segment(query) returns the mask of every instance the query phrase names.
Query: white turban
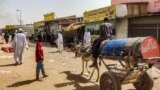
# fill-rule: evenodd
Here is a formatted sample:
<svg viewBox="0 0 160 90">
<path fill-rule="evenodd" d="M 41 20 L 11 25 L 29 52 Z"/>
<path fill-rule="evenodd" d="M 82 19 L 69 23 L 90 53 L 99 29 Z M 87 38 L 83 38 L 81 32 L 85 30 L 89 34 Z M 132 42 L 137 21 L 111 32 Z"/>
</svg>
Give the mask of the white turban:
<svg viewBox="0 0 160 90">
<path fill-rule="evenodd" d="M 18 29 L 20 30 L 18 31 L 23 32 L 23 29 L 21 28 Z"/>
</svg>

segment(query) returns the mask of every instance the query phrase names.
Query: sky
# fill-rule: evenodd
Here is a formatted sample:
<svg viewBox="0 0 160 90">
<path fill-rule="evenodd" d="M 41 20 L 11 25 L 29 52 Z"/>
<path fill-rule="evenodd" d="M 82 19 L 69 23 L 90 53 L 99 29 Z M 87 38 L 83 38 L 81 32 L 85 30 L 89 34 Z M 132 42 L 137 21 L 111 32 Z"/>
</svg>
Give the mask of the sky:
<svg viewBox="0 0 160 90">
<path fill-rule="evenodd" d="M 111 0 L 0 0 L 0 28 L 6 27 L 5 26 L 6 24 L 10 25 L 11 24 L 19 24 L 20 12 L 15 11 L 18 9 L 22 11 L 22 20 L 23 24 L 31 24 L 37 21 L 39 21 L 44 20 L 44 19 L 43 15 L 50 12 L 55 12 L 57 18 L 60 17 L 62 17 L 74 15 L 79 16 L 83 16 L 83 12 L 99 8 L 107 6 L 109 6 L 111 2 Z"/>
</svg>

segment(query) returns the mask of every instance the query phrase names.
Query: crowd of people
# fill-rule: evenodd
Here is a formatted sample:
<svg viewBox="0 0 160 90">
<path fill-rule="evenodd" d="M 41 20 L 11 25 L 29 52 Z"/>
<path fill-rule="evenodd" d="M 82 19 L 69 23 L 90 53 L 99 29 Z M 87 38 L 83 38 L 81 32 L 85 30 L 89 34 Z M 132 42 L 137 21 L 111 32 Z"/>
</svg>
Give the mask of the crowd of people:
<svg viewBox="0 0 160 90">
<path fill-rule="evenodd" d="M 91 34 L 89 29 L 85 30 L 83 41 L 83 45 L 86 46 L 92 46 L 92 52 L 94 59 L 93 64 L 89 66 L 92 67 L 96 66 L 97 62 L 97 60 L 99 53 L 99 49 L 102 41 L 113 38 L 112 37 L 112 30 L 111 26 L 112 26 L 109 22 L 108 18 L 105 18 L 103 23 L 100 25 L 100 29 L 99 38 L 94 41 L 92 45 L 91 40 Z M 23 63 L 23 59 L 24 49 L 26 48 L 28 51 L 28 44 L 27 40 L 26 35 L 23 30 L 23 29 L 20 28 L 19 30 L 15 30 L 12 34 L 12 41 L 11 45 L 14 51 L 14 56 L 15 64 L 18 65 Z M 41 69 L 41 71 L 43 75 L 43 77 L 47 77 L 49 76 L 45 74 L 44 67 L 43 63 L 44 57 L 42 42 L 44 42 L 50 37 L 46 37 L 48 33 L 42 32 L 36 36 L 37 39 L 35 55 L 36 60 L 35 61 L 37 62 L 36 71 L 36 80 L 39 80 L 39 73 Z M 57 36 L 56 41 L 58 49 L 58 52 L 62 53 L 63 49 L 63 39 L 62 30 L 57 30 Z M 8 32 L 7 31 L 2 33 L 2 36 L 6 43 L 10 42 L 9 41 L 9 36 L 10 36 Z"/>
<path fill-rule="evenodd" d="M 13 47 L 14 55 L 15 65 L 19 65 L 23 64 L 24 51 L 25 47 L 28 51 L 28 45 L 26 33 L 23 31 L 24 30 L 20 28 L 18 31 L 16 29 L 15 31 L 12 35 L 11 42 L 12 40 L 11 45 L 12 49 Z M 43 62 L 44 58 L 43 50 L 42 45 L 42 38 L 39 34 L 37 37 L 38 39 L 36 45 L 36 49 L 35 53 L 36 51 L 35 55 L 36 59 L 35 61 L 37 62 L 36 71 L 36 80 L 39 80 L 39 75 L 40 69 L 43 75 L 43 77 L 47 77 L 49 76 L 45 74 Z M 8 32 L 7 31 L 3 33 L 2 32 L 2 37 L 5 41 L 6 44 L 10 43 L 9 42 L 9 38 L 10 36 Z"/>
<path fill-rule="evenodd" d="M 19 30 L 15 30 L 11 35 L 11 47 L 13 48 L 14 54 L 15 65 L 19 65 L 23 64 L 24 51 L 25 47 L 28 51 L 28 47 L 27 36 L 23 29 L 21 27 Z M 42 33 L 44 34 L 39 34 L 35 37 L 37 38 L 36 43 L 35 59 L 36 59 L 35 61 L 37 62 L 36 71 L 36 80 L 39 80 L 39 72 L 41 71 L 43 75 L 43 77 L 47 77 L 49 76 L 45 74 L 43 62 L 44 58 L 44 56 L 42 42 L 48 41 L 48 42 L 51 40 L 48 40 L 49 36 L 49 34 L 48 37 L 44 37 L 48 34 L 45 34 L 42 32 L 40 33 Z M 62 32 L 61 30 L 57 30 L 57 40 L 56 40 L 58 48 L 58 52 L 62 53 L 63 49 L 63 39 Z M 6 45 L 7 44 L 9 43 L 10 35 L 8 32 L 9 31 L 6 31 L 2 33 L 2 37 L 4 41 L 5 40 Z"/>
<path fill-rule="evenodd" d="M 44 42 L 49 43 L 51 44 L 52 47 L 53 44 L 57 44 L 56 45 L 58 49 L 58 52 L 62 53 L 63 49 L 64 49 L 63 40 L 62 30 L 57 30 L 57 31 L 56 35 L 50 33 L 46 31 L 42 30 L 43 31 L 39 31 L 35 38 L 36 38 L 37 41 L 38 39 L 37 35 L 38 36 L 41 36 L 42 38 L 42 42 L 46 43 Z"/>
</svg>

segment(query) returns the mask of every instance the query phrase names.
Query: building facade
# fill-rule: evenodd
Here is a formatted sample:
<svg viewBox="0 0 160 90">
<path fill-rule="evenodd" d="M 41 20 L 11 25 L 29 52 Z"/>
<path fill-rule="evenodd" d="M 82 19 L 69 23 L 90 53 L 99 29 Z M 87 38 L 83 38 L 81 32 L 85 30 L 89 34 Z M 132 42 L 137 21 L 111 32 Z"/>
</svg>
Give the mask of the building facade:
<svg viewBox="0 0 160 90">
<path fill-rule="evenodd" d="M 136 3 L 139 2 L 137 3 L 144 2 L 148 2 L 147 12 L 148 11 L 150 13 L 155 13 L 160 12 L 160 0 L 113 0 L 111 1 L 112 5 L 115 5 L 125 3 Z"/>
<path fill-rule="evenodd" d="M 160 10 L 159 12 L 160 5 L 158 5 L 160 0 L 133 0 L 135 1 L 127 0 L 112 0 L 112 4 L 115 5 L 119 5 L 123 4 L 126 5 L 127 9 L 127 17 L 121 18 L 117 18 L 116 21 L 116 38 L 120 38 L 135 37 L 139 37 L 152 36 L 158 40 L 160 42 Z"/>
</svg>

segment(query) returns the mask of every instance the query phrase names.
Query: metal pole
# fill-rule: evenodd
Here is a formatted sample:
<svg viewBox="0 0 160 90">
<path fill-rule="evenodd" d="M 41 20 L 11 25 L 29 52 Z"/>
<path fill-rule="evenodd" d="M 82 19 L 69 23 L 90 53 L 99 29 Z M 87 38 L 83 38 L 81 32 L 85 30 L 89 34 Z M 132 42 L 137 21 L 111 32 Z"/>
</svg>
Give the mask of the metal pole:
<svg viewBox="0 0 160 90">
<path fill-rule="evenodd" d="M 21 14 L 21 10 L 19 10 L 20 12 L 20 27 L 22 25 Z"/>
<path fill-rule="evenodd" d="M 20 16 L 19 14 L 20 23 L 20 27 L 22 24 L 21 20 L 22 22 L 21 17 L 21 12 L 22 14 L 21 10 L 18 9 L 17 12 L 19 12 Z"/>
</svg>

